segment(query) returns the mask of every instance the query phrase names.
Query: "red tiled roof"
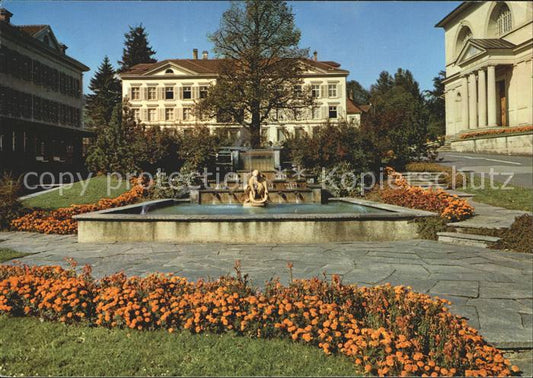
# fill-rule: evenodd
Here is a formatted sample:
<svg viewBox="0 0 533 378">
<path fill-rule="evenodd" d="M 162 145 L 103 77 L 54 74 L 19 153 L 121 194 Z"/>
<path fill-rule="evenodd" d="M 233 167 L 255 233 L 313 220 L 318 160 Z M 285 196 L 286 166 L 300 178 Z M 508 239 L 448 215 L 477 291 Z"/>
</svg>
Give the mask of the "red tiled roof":
<svg viewBox="0 0 533 378">
<path fill-rule="evenodd" d="M 43 25 L 45 24 L 41 25 L 23 25 L 17 26 L 15 27 L 31 36 L 32 36 L 36 34 L 43 29 L 47 27 L 49 27 L 49 25 Z"/>
<path fill-rule="evenodd" d="M 168 59 L 159 62 L 138 64 L 132 67 L 128 70 L 122 73 L 122 75 L 142 75 L 150 71 L 163 66 L 169 63 L 173 63 L 185 69 L 201 74 L 217 74 L 219 66 L 225 59 Z M 335 62 L 327 61 L 315 61 L 308 58 L 305 62 L 320 69 L 335 73 L 346 74 L 349 72 L 339 68 L 340 64 Z"/>
<path fill-rule="evenodd" d="M 359 105 L 359 107 L 362 111 L 366 113 L 367 112 L 369 111 L 372 106 L 373 105 Z"/>
<path fill-rule="evenodd" d="M 358 114 L 362 113 L 362 111 L 351 99 L 347 98 L 346 103 L 346 108 L 347 114 Z"/>
</svg>

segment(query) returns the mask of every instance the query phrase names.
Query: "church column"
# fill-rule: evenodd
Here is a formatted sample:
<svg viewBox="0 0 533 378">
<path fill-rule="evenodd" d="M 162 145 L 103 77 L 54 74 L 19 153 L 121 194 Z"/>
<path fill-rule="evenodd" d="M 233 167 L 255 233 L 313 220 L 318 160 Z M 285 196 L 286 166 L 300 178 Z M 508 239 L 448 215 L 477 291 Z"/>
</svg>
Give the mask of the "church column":
<svg viewBox="0 0 533 378">
<path fill-rule="evenodd" d="M 479 127 L 487 127 L 487 100 L 486 81 L 484 68 L 478 71 L 478 107 Z"/>
<path fill-rule="evenodd" d="M 462 129 L 464 130 L 468 129 L 468 122 L 469 124 L 468 115 L 468 103 L 469 99 L 468 92 L 469 92 L 468 87 L 468 83 L 467 78 L 468 77 L 464 76 L 461 79 L 461 115 Z"/>
<path fill-rule="evenodd" d="M 488 102 L 487 106 L 488 116 L 488 126 L 493 127 L 497 126 L 496 115 L 497 106 L 496 101 L 496 85 L 495 70 L 495 66 L 488 66 L 487 71 L 487 96 Z"/>
<path fill-rule="evenodd" d="M 469 88 L 469 129 L 473 129 L 477 128 L 477 104 L 476 81 L 476 77 L 474 73 L 471 73 L 468 78 Z"/>
</svg>

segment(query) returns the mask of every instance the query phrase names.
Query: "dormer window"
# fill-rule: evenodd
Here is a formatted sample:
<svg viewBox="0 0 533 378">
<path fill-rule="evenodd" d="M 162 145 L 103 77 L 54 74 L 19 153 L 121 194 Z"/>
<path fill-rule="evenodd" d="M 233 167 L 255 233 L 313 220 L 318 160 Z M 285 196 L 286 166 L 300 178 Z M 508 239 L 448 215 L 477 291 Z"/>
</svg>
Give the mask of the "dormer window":
<svg viewBox="0 0 533 378">
<path fill-rule="evenodd" d="M 174 74 L 174 71 L 171 69 L 167 69 L 165 72 L 165 74 Z"/>
<path fill-rule="evenodd" d="M 43 41 L 48 47 L 50 44 L 50 42 L 48 36 L 44 36 Z"/>
</svg>

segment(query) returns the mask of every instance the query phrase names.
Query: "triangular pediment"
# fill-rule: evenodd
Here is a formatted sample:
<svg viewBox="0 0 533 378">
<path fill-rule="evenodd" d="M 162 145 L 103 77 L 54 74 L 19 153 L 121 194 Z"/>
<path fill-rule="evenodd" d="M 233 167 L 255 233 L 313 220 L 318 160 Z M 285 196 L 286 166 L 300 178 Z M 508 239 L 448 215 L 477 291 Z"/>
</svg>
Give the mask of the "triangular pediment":
<svg viewBox="0 0 533 378">
<path fill-rule="evenodd" d="M 49 47 L 55 50 L 60 51 L 61 51 L 61 49 L 58 41 L 54 34 L 49 26 L 47 26 L 32 36 L 35 38 L 46 44 Z"/>
<path fill-rule="evenodd" d="M 185 68 L 173 62 L 169 62 L 146 72 L 142 75 L 149 76 L 189 76 L 199 74 L 196 72 Z"/>
<path fill-rule="evenodd" d="M 315 66 L 305 62 L 301 62 L 303 63 L 303 70 L 302 70 L 304 75 L 324 74 L 328 73 L 328 71 Z"/>
<path fill-rule="evenodd" d="M 473 42 L 469 40 L 465 45 L 459 54 L 456 63 L 460 65 L 460 64 L 480 55 L 484 54 L 487 50 L 478 46 L 476 46 Z"/>
</svg>

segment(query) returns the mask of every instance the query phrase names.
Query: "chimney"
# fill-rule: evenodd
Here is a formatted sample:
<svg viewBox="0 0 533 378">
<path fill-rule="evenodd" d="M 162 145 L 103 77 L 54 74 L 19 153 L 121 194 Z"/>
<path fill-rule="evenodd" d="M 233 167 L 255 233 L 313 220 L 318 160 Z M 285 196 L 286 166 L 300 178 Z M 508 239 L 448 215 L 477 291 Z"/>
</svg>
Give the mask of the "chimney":
<svg viewBox="0 0 533 378">
<path fill-rule="evenodd" d="M 6 9 L 4 8 L 0 8 L 0 21 L 3 22 L 10 23 L 10 19 L 13 14 Z"/>
<path fill-rule="evenodd" d="M 59 47 L 63 55 L 66 55 L 66 51 L 68 48 L 68 46 L 64 45 L 66 44 L 61 43 L 60 42 Z"/>
<path fill-rule="evenodd" d="M 316 50 L 313 52 L 313 60 L 316 61 L 317 61 L 317 54 L 318 54 Z"/>
<path fill-rule="evenodd" d="M 197 60 L 198 58 L 198 49 L 194 48 L 196 49 L 193 49 L 193 59 Z"/>
<path fill-rule="evenodd" d="M 202 53 L 202 59 L 207 60 L 208 58 L 208 51 L 204 50 Z"/>
</svg>

